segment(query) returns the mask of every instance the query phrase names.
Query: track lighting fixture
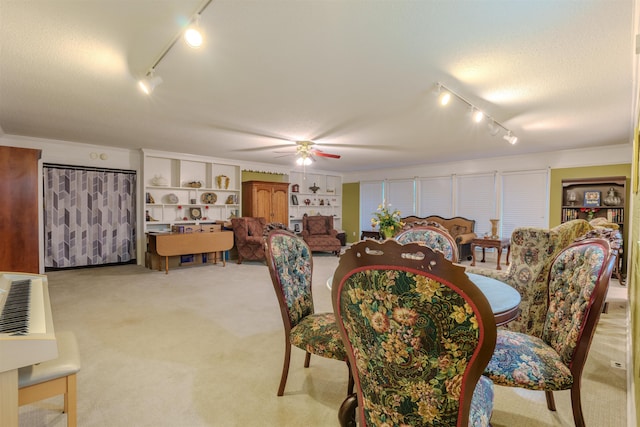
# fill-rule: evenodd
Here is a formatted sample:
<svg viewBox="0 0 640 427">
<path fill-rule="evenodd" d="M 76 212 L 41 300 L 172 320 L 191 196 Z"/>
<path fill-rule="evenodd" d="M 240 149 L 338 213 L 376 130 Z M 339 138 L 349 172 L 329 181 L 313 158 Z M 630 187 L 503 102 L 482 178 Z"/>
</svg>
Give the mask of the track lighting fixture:
<svg viewBox="0 0 640 427">
<path fill-rule="evenodd" d="M 502 137 L 511 144 L 513 144 L 512 145 L 517 143 L 518 138 L 512 134 L 513 133 L 509 130 L 507 134 Z"/>
<path fill-rule="evenodd" d="M 187 29 L 184 34 L 185 41 L 187 45 L 193 48 L 198 48 L 202 45 L 203 41 L 203 36 L 199 24 L 200 15 L 198 13 L 194 18 L 191 25 Z"/>
<path fill-rule="evenodd" d="M 194 48 L 200 47 L 203 42 L 203 37 L 199 27 L 199 20 L 202 13 L 213 0 L 206 0 L 189 21 L 189 26 L 185 32 L 181 30 L 160 54 L 146 73 L 144 78 L 138 81 L 138 86 L 145 94 L 149 95 L 157 85 L 161 83 L 162 79 L 159 77 L 154 76 L 155 69 L 180 38 L 184 35 L 186 43 L 190 46 Z"/>
<path fill-rule="evenodd" d="M 141 79 L 138 83 L 139 88 L 146 94 L 148 95 L 152 93 L 156 86 L 162 83 L 162 78 L 154 75 L 154 71 L 155 70 L 151 69 L 145 78 Z"/>
<path fill-rule="evenodd" d="M 473 121 L 477 123 L 481 122 L 486 116 L 488 123 L 489 132 L 492 136 L 496 136 L 500 131 L 500 127 L 507 133 L 502 137 L 511 144 L 515 144 L 518 139 L 508 128 L 494 118 L 487 115 L 466 99 L 460 95 L 454 92 L 439 82 L 435 84 L 434 93 L 438 94 L 438 102 L 443 106 L 447 105 L 452 97 L 455 97 L 467 105 L 471 114 Z"/>
</svg>

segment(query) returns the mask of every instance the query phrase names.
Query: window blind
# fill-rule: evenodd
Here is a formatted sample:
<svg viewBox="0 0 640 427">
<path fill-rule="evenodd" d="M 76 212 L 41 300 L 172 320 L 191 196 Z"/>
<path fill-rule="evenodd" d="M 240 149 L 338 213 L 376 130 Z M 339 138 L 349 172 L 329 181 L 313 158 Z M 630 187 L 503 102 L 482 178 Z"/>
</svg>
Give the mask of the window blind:
<svg viewBox="0 0 640 427">
<path fill-rule="evenodd" d="M 391 180 L 387 182 L 387 187 L 388 191 L 385 191 L 386 202 L 390 205 L 390 211 L 396 210 L 396 209 L 400 211 L 402 217 L 410 216 L 415 214 L 415 181 L 412 179 L 408 180 Z"/>
<path fill-rule="evenodd" d="M 383 201 L 383 181 L 369 181 L 360 183 L 360 231 L 365 230 L 372 230 L 371 223 L 371 219 L 377 208 Z"/>
<path fill-rule="evenodd" d="M 496 205 L 496 195 L 495 174 L 484 174 L 482 175 L 466 175 L 456 176 L 456 205 L 455 216 L 461 216 L 466 218 L 475 220 L 475 232 L 479 237 L 491 232 L 491 226 L 490 219 L 497 218 Z"/>
<path fill-rule="evenodd" d="M 418 210 L 417 216 L 424 217 L 434 215 L 438 215 L 445 218 L 451 217 L 453 208 L 452 197 L 452 178 L 449 176 L 445 177 L 422 178 L 418 180 L 419 185 Z"/>
<path fill-rule="evenodd" d="M 502 217 L 501 225 L 503 237 L 510 237 L 515 227 L 528 226 L 544 228 L 548 227 L 549 198 L 548 189 L 548 170 L 529 171 L 506 173 L 502 175 Z"/>
</svg>

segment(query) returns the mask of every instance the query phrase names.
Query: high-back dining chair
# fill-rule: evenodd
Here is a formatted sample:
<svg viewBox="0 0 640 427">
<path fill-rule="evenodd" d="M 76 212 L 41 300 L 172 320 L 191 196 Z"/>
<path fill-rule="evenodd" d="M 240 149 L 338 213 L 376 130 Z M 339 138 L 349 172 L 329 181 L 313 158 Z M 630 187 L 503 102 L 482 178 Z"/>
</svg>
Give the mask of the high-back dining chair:
<svg viewBox="0 0 640 427">
<path fill-rule="evenodd" d="M 585 425 L 582 412 L 580 392 L 581 376 L 591 342 L 604 302 L 615 259 L 608 241 L 603 239 L 588 239 L 574 243 L 560 252 L 553 261 L 549 274 L 548 309 L 542 337 L 503 329 L 499 329 L 495 352 L 484 374 L 499 385 L 545 391 L 548 409 L 556 410 L 552 391 L 570 389 L 575 426 L 581 427 Z"/>
<path fill-rule="evenodd" d="M 303 239 L 286 230 L 274 229 L 266 237 L 266 258 L 272 281 L 280 308 L 285 330 L 285 355 L 281 379 L 277 395 L 282 397 L 286 385 L 291 355 L 291 345 L 306 351 L 304 366 L 309 367 L 311 354 L 347 362 L 345 350 L 333 313 L 315 313 L 312 294 L 312 277 L 313 263 L 310 249 Z M 353 383 L 350 369 L 349 374 L 348 394 L 353 391 Z"/>
<path fill-rule="evenodd" d="M 454 239 L 445 229 L 432 226 L 415 226 L 404 230 L 393 237 L 395 240 L 402 244 L 414 242 L 419 242 L 435 250 L 442 252 L 447 260 L 454 262 L 458 262 L 458 252 L 457 245 Z"/>
<path fill-rule="evenodd" d="M 493 385 L 482 374 L 493 352 L 496 336 L 494 315 L 486 298 L 464 273 L 464 268 L 446 260 L 443 254 L 417 243 L 403 245 L 392 239 L 381 242 L 367 239 L 352 246 L 342 255 L 332 283 L 332 302 L 354 376 L 357 394 L 348 396 L 340 408 L 339 419 L 342 426 L 355 426 L 355 412 L 358 407 L 359 426 L 403 425 L 420 426 L 488 426 L 492 411 Z"/>
</svg>

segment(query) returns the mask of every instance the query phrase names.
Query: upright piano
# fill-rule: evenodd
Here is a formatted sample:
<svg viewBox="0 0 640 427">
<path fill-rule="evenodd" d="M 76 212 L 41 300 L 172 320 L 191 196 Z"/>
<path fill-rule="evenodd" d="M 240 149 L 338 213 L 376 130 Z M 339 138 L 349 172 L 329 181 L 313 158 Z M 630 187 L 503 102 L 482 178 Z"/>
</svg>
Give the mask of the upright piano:
<svg viewBox="0 0 640 427">
<path fill-rule="evenodd" d="M 0 426 L 18 426 L 18 368 L 54 359 L 59 355 L 53 325 L 47 279 L 46 275 L 8 272 L 0 272 Z"/>
</svg>

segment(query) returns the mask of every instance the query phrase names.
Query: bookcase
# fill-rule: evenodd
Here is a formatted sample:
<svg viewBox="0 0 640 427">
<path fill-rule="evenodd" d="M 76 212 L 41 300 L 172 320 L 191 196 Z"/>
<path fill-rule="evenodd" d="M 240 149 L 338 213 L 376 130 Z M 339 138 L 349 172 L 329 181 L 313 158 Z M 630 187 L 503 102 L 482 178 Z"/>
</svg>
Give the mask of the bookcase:
<svg viewBox="0 0 640 427">
<path fill-rule="evenodd" d="M 561 222 L 577 219 L 584 219 L 589 221 L 593 219 L 602 217 L 607 219 L 607 221 L 618 225 L 623 238 L 623 244 L 621 254 L 624 254 L 627 246 L 627 238 L 625 234 L 626 211 L 628 194 L 626 184 L 627 178 L 622 176 L 606 177 L 575 179 L 566 179 L 562 181 L 563 190 L 561 214 Z M 618 261 L 615 271 L 619 272 L 618 277 L 623 283 L 626 269 L 626 257 L 621 256 Z M 619 271 L 623 272 L 621 278 Z"/>
<path fill-rule="evenodd" d="M 144 232 L 155 231 L 170 231 L 173 226 L 205 225 L 228 220 L 240 214 L 241 190 L 241 167 L 228 161 L 204 157 L 183 155 L 176 153 L 168 153 L 143 150 L 143 175 L 145 196 L 144 211 Z"/>
<path fill-rule="evenodd" d="M 305 213 L 310 216 L 315 215 L 334 216 L 334 228 L 338 230 L 342 228 L 341 224 L 342 208 L 342 177 L 337 175 L 318 174 L 297 172 L 290 172 L 289 179 L 290 179 L 289 216 L 289 225 L 290 229 L 297 231 L 301 230 L 302 218 Z"/>
</svg>

